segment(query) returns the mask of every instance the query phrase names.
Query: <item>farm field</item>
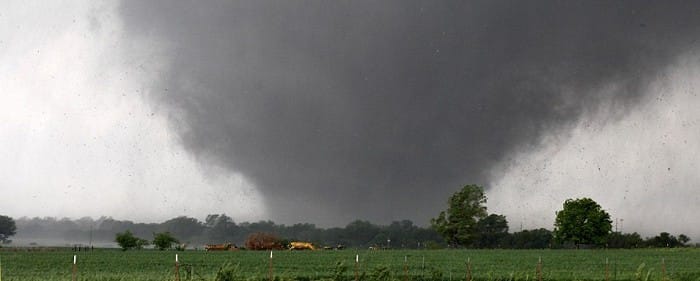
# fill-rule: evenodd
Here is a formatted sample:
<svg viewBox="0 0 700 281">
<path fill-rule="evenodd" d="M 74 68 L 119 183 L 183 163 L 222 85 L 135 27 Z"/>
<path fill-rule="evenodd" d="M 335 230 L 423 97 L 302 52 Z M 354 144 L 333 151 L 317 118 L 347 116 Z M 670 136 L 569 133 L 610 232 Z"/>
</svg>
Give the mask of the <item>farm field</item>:
<svg viewBox="0 0 700 281">
<path fill-rule="evenodd" d="M 425 280 L 436 281 L 465 280 L 467 268 L 466 261 L 470 260 L 473 280 L 537 280 L 536 270 L 538 259 L 542 258 L 542 280 L 605 280 L 605 260 L 609 260 L 609 280 L 638 280 L 643 281 L 662 280 L 663 272 L 662 259 L 665 265 L 665 280 L 685 280 L 700 281 L 700 249 L 580 250 L 404 250 L 374 251 L 349 249 L 338 251 L 275 251 L 273 257 L 273 273 L 275 280 L 354 280 L 354 261 L 356 253 L 360 255 L 360 280 L 370 281 L 407 280 Z M 269 252 L 242 251 L 224 252 L 186 251 L 182 252 L 146 250 L 125 252 L 109 249 L 101 249 L 90 252 L 78 252 L 78 280 L 174 280 L 174 255 L 179 254 L 181 280 L 214 280 L 217 271 L 226 261 L 239 265 L 240 280 L 262 281 L 268 280 Z M 0 253 L 2 268 L 2 280 L 71 280 L 73 252 L 69 250 L 57 251 L 14 252 L 4 248 Z M 408 278 L 404 274 L 404 258 L 407 264 Z"/>
</svg>

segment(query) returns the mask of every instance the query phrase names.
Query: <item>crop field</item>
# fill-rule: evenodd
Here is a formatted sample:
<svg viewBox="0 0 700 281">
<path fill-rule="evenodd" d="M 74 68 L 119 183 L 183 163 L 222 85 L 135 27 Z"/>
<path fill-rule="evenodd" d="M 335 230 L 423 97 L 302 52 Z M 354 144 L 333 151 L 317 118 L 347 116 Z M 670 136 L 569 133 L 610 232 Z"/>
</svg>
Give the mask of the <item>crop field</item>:
<svg viewBox="0 0 700 281">
<path fill-rule="evenodd" d="M 273 278 L 278 281 L 293 280 L 307 281 L 318 280 L 355 280 L 355 255 L 359 253 L 358 279 L 365 281 L 440 281 L 465 280 L 467 276 L 467 260 L 469 260 L 473 280 L 487 281 L 496 280 L 538 280 L 537 270 L 538 262 L 541 258 L 542 280 L 606 280 L 606 258 L 608 262 L 607 280 L 637 280 L 641 281 L 662 280 L 685 280 L 700 281 L 700 249 L 582 250 L 404 250 L 374 251 L 349 249 L 338 251 L 277 251 L 273 253 L 272 266 Z M 214 280 L 218 270 L 226 261 L 237 266 L 237 280 L 264 281 L 269 279 L 270 253 L 250 251 L 222 252 L 186 251 L 182 252 L 149 250 L 127 251 L 101 249 L 90 252 L 73 252 L 69 250 L 49 251 L 4 251 L 0 252 L 2 281 L 21 280 L 72 280 L 73 255 L 77 253 L 77 280 L 175 280 L 175 254 L 179 255 L 179 265 L 180 280 Z"/>
</svg>

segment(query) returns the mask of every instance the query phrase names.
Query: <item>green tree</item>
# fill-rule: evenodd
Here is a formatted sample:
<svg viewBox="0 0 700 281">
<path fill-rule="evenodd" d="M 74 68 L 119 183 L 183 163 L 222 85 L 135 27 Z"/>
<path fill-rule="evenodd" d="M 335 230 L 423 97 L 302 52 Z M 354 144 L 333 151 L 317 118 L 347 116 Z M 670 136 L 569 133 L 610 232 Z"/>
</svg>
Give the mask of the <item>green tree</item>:
<svg viewBox="0 0 700 281">
<path fill-rule="evenodd" d="M 386 233 L 387 239 L 391 239 L 391 247 L 396 248 L 417 247 L 417 245 L 420 240 L 417 240 L 416 235 L 419 228 L 418 226 L 414 225 L 412 221 L 408 220 L 403 220 L 401 221 L 394 221 L 389 225 L 385 227 L 382 227 L 382 232 Z"/>
<path fill-rule="evenodd" d="M 115 242 L 117 242 L 120 247 L 125 251 L 129 249 L 140 249 L 149 244 L 147 240 L 136 237 L 133 234 L 130 230 L 126 230 L 125 232 L 121 233 L 117 233 L 115 237 Z"/>
<path fill-rule="evenodd" d="M 373 242 L 373 238 L 377 236 L 381 231 L 379 227 L 375 225 L 368 221 L 359 220 L 355 220 L 347 225 L 344 230 L 345 238 L 351 239 L 354 243 L 348 246 L 356 247 L 361 246 L 371 246 Z M 386 239 L 382 241 L 386 243 Z"/>
<path fill-rule="evenodd" d="M 2 244 L 6 244 L 11 242 L 12 241 L 8 238 L 16 234 L 16 226 L 15 222 L 12 218 L 8 216 L 0 215 L 0 243 Z"/>
<path fill-rule="evenodd" d="M 507 235 L 507 237 L 503 239 L 503 248 L 524 249 L 539 249 L 550 248 L 552 243 L 553 237 L 552 232 L 543 228 L 539 228 L 541 229 L 524 230 Z"/>
<path fill-rule="evenodd" d="M 159 227 L 159 231 L 166 231 L 170 233 L 174 236 L 186 241 L 194 239 L 198 236 L 202 234 L 206 227 L 200 222 L 197 219 L 183 216 L 181 216 L 166 221 L 162 223 Z"/>
<path fill-rule="evenodd" d="M 627 233 L 613 232 L 608 236 L 607 241 L 607 247 L 612 248 L 636 248 L 640 247 L 644 245 L 644 241 L 639 234 L 635 232 L 633 233 Z"/>
<path fill-rule="evenodd" d="M 487 216 L 487 210 L 485 206 L 487 199 L 483 192 L 483 188 L 477 185 L 466 185 L 459 191 L 455 193 L 449 198 L 447 211 L 441 211 L 437 218 L 431 219 L 431 225 L 437 232 L 441 234 L 448 243 L 455 245 L 467 246 L 471 244 L 476 238 L 478 234 L 477 223 L 479 220 Z"/>
<path fill-rule="evenodd" d="M 508 236 L 508 223 L 504 215 L 491 214 L 490 215 L 478 221 L 477 224 L 478 236 L 475 242 L 475 246 L 478 248 L 498 248 L 502 247 L 502 240 Z"/>
<path fill-rule="evenodd" d="M 154 233 L 153 245 L 158 249 L 161 250 L 168 249 L 172 248 L 173 244 L 177 244 L 180 242 L 175 238 L 168 232 L 162 232 L 160 233 Z"/>
<path fill-rule="evenodd" d="M 689 237 L 684 234 L 680 234 L 678 237 L 678 242 L 679 242 L 681 246 L 686 246 L 689 241 L 692 240 Z"/>
<path fill-rule="evenodd" d="M 612 222 L 609 215 L 600 205 L 590 198 L 582 198 L 578 199 L 568 199 L 564 202 L 562 210 L 556 213 L 554 236 L 556 241 L 563 243 L 574 243 L 578 248 L 580 244 L 592 244 L 603 245 L 612 229 Z"/>
<path fill-rule="evenodd" d="M 205 235 L 212 241 L 219 243 L 236 240 L 235 235 L 239 233 L 240 229 L 233 220 L 232 218 L 224 214 L 211 214 L 206 217 L 204 225 L 205 227 Z"/>
<path fill-rule="evenodd" d="M 661 232 L 659 235 L 652 238 L 648 238 L 646 241 L 647 246 L 656 247 L 667 247 L 672 248 L 677 247 L 681 247 L 690 240 L 688 237 L 682 234 L 682 240 L 686 241 L 682 243 L 681 239 L 677 238 L 673 235 L 667 232 Z"/>
<path fill-rule="evenodd" d="M 136 249 L 141 249 L 145 247 L 146 246 L 150 245 L 150 242 L 148 240 L 140 238 L 138 238 L 136 245 Z"/>
</svg>

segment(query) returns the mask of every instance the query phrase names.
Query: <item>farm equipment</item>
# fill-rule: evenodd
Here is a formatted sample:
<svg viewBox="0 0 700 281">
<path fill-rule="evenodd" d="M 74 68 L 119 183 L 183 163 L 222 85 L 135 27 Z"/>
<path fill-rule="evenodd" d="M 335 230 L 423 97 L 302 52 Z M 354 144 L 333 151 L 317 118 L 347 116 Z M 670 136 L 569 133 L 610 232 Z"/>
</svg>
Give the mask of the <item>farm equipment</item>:
<svg viewBox="0 0 700 281">
<path fill-rule="evenodd" d="M 205 250 L 208 251 L 233 251 L 238 250 L 238 248 L 235 244 L 229 243 L 226 243 L 222 244 L 206 244 L 205 246 Z"/>
<path fill-rule="evenodd" d="M 292 250 L 315 250 L 315 248 L 313 244 L 309 242 L 291 242 L 289 246 L 289 249 Z"/>
</svg>

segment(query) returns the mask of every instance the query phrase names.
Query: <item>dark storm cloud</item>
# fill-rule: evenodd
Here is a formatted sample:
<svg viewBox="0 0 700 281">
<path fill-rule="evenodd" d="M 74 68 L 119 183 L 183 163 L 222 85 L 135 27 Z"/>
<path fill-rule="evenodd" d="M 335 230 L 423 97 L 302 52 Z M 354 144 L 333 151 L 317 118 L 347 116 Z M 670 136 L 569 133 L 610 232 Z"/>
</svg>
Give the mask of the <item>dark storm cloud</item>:
<svg viewBox="0 0 700 281">
<path fill-rule="evenodd" d="M 487 184 L 491 167 L 515 151 L 537 143 L 544 134 L 561 130 L 604 103 L 613 103 L 618 116 L 632 108 L 650 79 L 680 53 L 694 47 L 700 26 L 697 2 L 635 1 L 271 1 L 125 1 L 120 9 L 128 32 L 135 37 L 159 41 L 166 50 L 168 67 L 153 84 L 149 100 L 168 115 L 184 146 L 203 163 L 222 166 L 232 172 L 240 172 L 252 180 L 265 197 L 271 218 L 283 222 L 309 221 L 324 224 L 343 224 L 353 218 L 364 218 L 381 222 L 408 217 L 422 224 L 444 206 L 448 195 L 467 183 Z M 617 87 L 615 92 L 599 90 L 613 84 Z"/>
</svg>

